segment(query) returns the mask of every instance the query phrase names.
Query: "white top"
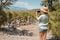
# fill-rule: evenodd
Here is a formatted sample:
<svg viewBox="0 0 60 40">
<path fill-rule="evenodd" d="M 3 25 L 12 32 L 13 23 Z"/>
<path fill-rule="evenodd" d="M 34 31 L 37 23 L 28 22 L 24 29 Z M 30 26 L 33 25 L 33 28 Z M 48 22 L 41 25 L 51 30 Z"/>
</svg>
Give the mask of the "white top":
<svg viewBox="0 0 60 40">
<path fill-rule="evenodd" d="M 39 22 L 38 20 L 39 24 L 39 28 L 44 29 L 48 29 L 48 26 L 47 28 L 49 21 L 49 19 L 48 14 L 43 14 L 38 17 Z"/>
</svg>

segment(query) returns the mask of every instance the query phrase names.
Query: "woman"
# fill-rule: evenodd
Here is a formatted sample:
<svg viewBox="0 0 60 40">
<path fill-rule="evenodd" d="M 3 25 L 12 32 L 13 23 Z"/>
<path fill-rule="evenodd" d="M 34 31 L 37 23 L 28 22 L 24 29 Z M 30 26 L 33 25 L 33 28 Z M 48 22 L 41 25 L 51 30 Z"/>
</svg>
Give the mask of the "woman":
<svg viewBox="0 0 60 40">
<path fill-rule="evenodd" d="M 40 40 L 46 40 L 47 33 L 49 20 L 48 13 L 48 9 L 49 8 L 45 7 L 41 9 L 41 14 L 38 18 L 38 13 L 40 12 L 36 12 L 36 17 L 39 23 L 39 30 Z"/>
</svg>

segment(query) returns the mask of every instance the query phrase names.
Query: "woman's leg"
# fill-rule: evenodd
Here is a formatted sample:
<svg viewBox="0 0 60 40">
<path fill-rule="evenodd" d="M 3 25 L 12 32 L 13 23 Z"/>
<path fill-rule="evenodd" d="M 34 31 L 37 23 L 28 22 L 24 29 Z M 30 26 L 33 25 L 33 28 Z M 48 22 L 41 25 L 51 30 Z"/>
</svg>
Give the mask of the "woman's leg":
<svg viewBox="0 0 60 40">
<path fill-rule="evenodd" d="M 39 32 L 40 40 L 43 40 L 43 32 Z"/>
<path fill-rule="evenodd" d="M 47 32 L 43 32 L 43 40 L 46 40 Z"/>
</svg>

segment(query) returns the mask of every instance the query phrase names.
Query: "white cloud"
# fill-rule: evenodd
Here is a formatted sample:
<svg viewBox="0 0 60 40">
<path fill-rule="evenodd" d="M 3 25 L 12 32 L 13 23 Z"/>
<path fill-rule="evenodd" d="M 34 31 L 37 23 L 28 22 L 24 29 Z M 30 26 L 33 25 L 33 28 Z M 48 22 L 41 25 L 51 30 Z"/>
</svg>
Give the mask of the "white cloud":
<svg viewBox="0 0 60 40">
<path fill-rule="evenodd" d="M 29 9 L 33 9 L 33 7 L 26 2 L 22 2 L 18 1 L 13 5 L 11 5 L 17 7 L 21 7 Z"/>
</svg>

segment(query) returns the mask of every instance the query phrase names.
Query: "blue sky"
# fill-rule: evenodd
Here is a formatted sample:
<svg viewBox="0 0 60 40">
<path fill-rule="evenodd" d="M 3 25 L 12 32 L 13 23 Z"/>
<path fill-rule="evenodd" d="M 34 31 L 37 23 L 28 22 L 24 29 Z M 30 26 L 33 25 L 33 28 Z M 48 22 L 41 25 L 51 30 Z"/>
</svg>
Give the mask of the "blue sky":
<svg viewBox="0 0 60 40">
<path fill-rule="evenodd" d="M 17 7 L 21 7 L 29 9 L 34 9 L 43 7 L 40 5 L 41 1 L 42 0 L 19 0 L 15 3 L 13 4 L 15 5 L 11 5 Z"/>
</svg>

